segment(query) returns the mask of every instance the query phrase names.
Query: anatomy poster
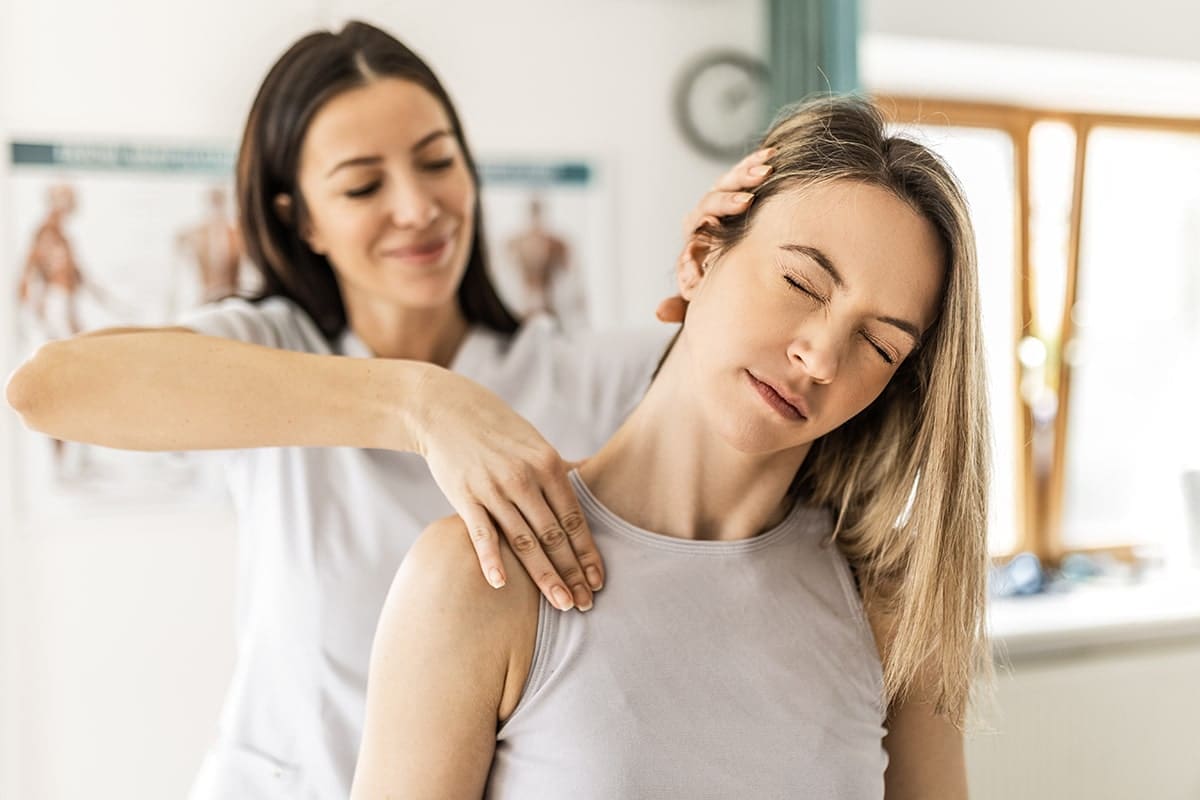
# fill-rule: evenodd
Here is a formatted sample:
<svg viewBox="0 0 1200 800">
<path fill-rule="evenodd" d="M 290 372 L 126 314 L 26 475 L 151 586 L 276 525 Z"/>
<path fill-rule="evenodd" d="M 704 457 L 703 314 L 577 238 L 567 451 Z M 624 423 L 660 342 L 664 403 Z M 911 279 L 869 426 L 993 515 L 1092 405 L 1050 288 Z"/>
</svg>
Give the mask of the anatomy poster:
<svg viewBox="0 0 1200 800">
<path fill-rule="evenodd" d="M 38 141 L 10 142 L 5 206 L 9 209 L 4 246 L 9 299 L 14 303 L 13 355 L 20 361 L 45 342 L 104 327 L 164 325 L 202 302 L 253 289 L 255 278 L 243 258 L 232 193 L 233 153 L 228 148 Z M 214 481 L 209 459 L 166 453 L 133 453 L 61 441 L 23 430 L 16 438 L 17 505 L 26 512 L 53 509 L 75 514 L 78 505 L 91 509 L 108 504 L 153 504 L 212 495 Z"/>
<path fill-rule="evenodd" d="M 612 240 L 610 199 L 605 189 L 602 170 L 589 161 L 485 160 L 480 166 L 484 215 L 493 278 L 504 301 L 521 318 L 540 313 L 553 315 L 566 330 L 582 330 L 610 323 L 615 319 L 619 298 L 618 273 L 609 250 Z"/>
</svg>

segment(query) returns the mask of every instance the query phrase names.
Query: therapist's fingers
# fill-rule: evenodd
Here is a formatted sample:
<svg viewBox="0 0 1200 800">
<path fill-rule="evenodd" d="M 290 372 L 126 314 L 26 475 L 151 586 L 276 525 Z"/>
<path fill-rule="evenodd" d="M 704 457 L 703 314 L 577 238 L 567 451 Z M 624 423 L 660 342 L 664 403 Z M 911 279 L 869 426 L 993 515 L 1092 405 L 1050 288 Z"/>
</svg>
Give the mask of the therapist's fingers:
<svg viewBox="0 0 1200 800">
<path fill-rule="evenodd" d="M 548 557 L 559 577 L 567 586 L 571 593 L 574 606 L 582 610 L 589 610 L 593 605 L 592 591 L 589 587 L 583 565 L 575 551 L 572 536 L 568 534 L 568 525 L 578 533 L 578 528 L 583 522 L 582 515 L 576 511 L 575 515 L 560 517 L 551 506 L 541 488 L 535 486 L 533 490 L 513 498 L 516 505 L 536 537 L 543 553 Z"/>
<path fill-rule="evenodd" d="M 753 192 L 743 191 L 730 192 L 720 191 L 711 191 L 702 198 L 700 203 L 688 213 L 684 220 L 683 227 L 685 237 L 692 237 L 706 222 L 717 219 L 742 214 L 749 208 L 754 198 Z"/>
<path fill-rule="evenodd" d="M 555 608 L 564 611 L 571 609 L 575 604 L 571 593 L 541 542 L 521 512 L 510 502 L 498 501 L 488 505 L 492 514 L 515 554 L 533 581 Z M 560 537 L 565 546 L 565 533 Z"/>
<path fill-rule="evenodd" d="M 495 588 L 501 588 L 506 584 L 507 579 L 499 547 L 499 537 L 490 516 L 484 507 L 476 503 L 470 503 L 457 510 L 467 528 L 482 571 L 489 584 Z"/>
<path fill-rule="evenodd" d="M 777 152 L 772 148 L 765 148 L 756 151 L 746 156 L 718 179 L 714 184 L 713 189 L 720 192 L 735 192 L 745 190 L 759 185 L 771 171 L 771 167 L 765 163 Z"/>
<path fill-rule="evenodd" d="M 719 178 L 712 188 L 684 218 L 683 231 L 685 237 L 689 237 L 707 221 L 744 213 L 749 207 L 753 199 L 753 190 L 764 182 L 772 170 L 771 165 L 764 163 L 776 152 L 772 149 L 763 149 L 749 155 Z"/>
<path fill-rule="evenodd" d="M 599 591 L 604 585 L 604 567 L 602 558 L 581 508 L 575 491 L 567 477 L 563 476 L 545 485 L 544 492 L 547 502 L 566 533 L 571 550 L 583 570 L 587 585 L 592 592 Z"/>
</svg>

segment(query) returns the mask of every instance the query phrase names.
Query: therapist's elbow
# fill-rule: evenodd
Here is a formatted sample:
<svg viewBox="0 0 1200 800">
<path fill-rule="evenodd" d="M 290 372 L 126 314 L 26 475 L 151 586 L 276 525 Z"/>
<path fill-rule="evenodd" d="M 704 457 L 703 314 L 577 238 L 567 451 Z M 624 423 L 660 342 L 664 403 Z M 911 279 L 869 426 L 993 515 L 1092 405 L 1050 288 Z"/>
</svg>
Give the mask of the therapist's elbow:
<svg viewBox="0 0 1200 800">
<path fill-rule="evenodd" d="M 53 376 L 65 368 L 59 342 L 50 342 L 42 346 L 10 375 L 5 390 L 5 397 L 8 404 L 19 416 L 24 426 L 29 430 L 46 433 L 48 427 L 52 427 L 51 419 L 55 405 L 53 401 L 55 394 Z"/>
</svg>

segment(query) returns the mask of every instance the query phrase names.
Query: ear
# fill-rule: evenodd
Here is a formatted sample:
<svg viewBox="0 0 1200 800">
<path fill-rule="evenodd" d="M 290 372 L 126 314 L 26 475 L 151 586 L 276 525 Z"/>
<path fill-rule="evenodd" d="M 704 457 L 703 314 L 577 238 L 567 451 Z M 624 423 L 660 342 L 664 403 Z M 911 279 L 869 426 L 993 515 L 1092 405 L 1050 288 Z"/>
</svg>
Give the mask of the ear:
<svg viewBox="0 0 1200 800">
<path fill-rule="evenodd" d="M 273 208 L 278 218 L 286 224 L 290 226 L 294 224 L 294 211 L 291 197 L 283 193 L 278 193 L 273 200 Z"/>
<path fill-rule="evenodd" d="M 296 212 L 291 196 L 281 193 L 276 195 L 273 201 L 274 210 L 279 219 L 290 227 L 296 226 Z M 306 221 L 299 231 L 301 237 L 315 253 L 324 255 L 325 251 L 311 227 Z"/>
<path fill-rule="evenodd" d="M 694 294 L 703 281 L 716 254 L 716 249 L 712 241 L 706 237 L 694 236 L 688 242 L 684 251 L 684 257 L 677 272 L 678 287 L 680 296 L 685 300 L 690 302 Z"/>
</svg>

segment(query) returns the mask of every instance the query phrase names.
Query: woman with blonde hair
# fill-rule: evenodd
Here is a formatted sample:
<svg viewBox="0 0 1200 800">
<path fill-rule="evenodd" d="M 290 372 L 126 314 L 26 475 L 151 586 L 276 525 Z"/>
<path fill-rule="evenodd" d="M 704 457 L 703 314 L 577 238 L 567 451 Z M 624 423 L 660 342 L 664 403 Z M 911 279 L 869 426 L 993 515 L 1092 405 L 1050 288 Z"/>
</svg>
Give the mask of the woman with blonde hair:
<svg viewBox="0 0 1200 800">
<path fill-rule="evenodd" d="M 488 603 L 488 586 L 469 569 L 462 521 L 451 517 L 428 528 L 397 574 L 376 635 L 354 797 L 688 797 L 953 798 L 967 795 L 961 729 L 973 680 L 985 669 L 984 598 L 988 431 L 973 234 L 961 192 L 946 166 L 924 146 L 886 132 L 878 111 L 863 99 L 823 98 L 785 111 L 766 135 L 773 169 L 748 212 L 711 226 L 694 248 L 700 274 L 680 279 L 688 315 L 644 399 L 613 437 L 571 476 L 608 566 L 605 603 L 586 616 L 558 614 L 522 575 Z"/>
</svg>

